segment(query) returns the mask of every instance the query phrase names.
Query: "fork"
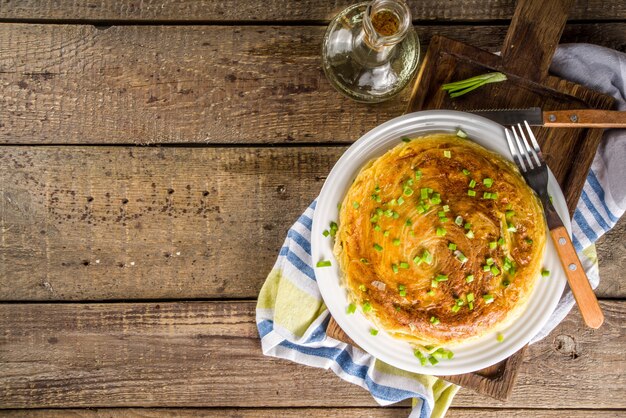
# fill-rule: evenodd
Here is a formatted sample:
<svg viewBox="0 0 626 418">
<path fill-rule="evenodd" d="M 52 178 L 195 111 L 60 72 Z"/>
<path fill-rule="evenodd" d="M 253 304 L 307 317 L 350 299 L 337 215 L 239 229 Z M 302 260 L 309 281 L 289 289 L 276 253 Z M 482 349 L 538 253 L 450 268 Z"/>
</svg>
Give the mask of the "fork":
<svg viewBox="0 0 626 418">
<path fill-rule="evenodd" d="M 506 139 L 514 160 L 522 173 L 528 185 L 537 193 L 543 206 L 549 230 L 565 272 L 569 284 L 583 319 L 587 326 L 595 329 L 600 327 L 604 320 L 604 316 L 567 232 L 550 199 L 547 188 L 548 182 L 548 169 L 536 139 L 528 123 L 524 120 L 524 128 L 521 124 L 505 129 Z M 532 149 L 526 137 L 528 136 L 532 144 Z"/>
</svg>

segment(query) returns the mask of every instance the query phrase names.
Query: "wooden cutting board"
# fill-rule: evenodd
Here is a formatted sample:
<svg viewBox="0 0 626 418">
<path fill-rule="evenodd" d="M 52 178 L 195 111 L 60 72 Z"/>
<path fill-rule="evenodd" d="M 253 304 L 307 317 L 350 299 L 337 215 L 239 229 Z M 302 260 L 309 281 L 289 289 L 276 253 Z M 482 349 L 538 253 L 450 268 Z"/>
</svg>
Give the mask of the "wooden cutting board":
<svg viewBox="0 0 626 418">
<path fill-rule="evenodd" d="M 548 69 L 567 19 L 567 12 L 573 0 L 519 0 L 500 56 L 466 44 L 438 36 L 433 37 L 415 82 L 407 112 L 430 109 L 477 110 L 482 109 L 540 107 L 545 110 L 583 109 L 611 109 L 614 103 L 612 98 L 568 81 L 548 75 Z M 602 134 L 600 129 L 533 128 L 547 162 L 563 190 L 571 215 L 575 208 Z M 509 358 L 493 366 L 476 372 L 455 376 L 441 376 L 446 380 L 501 400 L 506 400 L 510 394 L 526 348 L 526 346 Z M 493 71 L 500 71 L 507 75 L 508 80 L 502 83 L 489 84 L 467 95 L 452 100 L 439 88 L 445 83 L 464 79 Z M 355 345 L 331 318 L 327 332 L 329 336 Z"/>
</svg>

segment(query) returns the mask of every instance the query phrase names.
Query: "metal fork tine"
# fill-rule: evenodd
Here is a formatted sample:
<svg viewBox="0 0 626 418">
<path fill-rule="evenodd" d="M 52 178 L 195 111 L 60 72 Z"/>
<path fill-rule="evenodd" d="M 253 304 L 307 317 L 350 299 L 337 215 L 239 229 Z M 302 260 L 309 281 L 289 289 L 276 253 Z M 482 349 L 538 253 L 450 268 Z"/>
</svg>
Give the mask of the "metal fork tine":
<svg viewBox="0 0 626 418">
<path fill-rule="evenodd" d="M 521 141 L 518 135 L 518 133 L 514 126 L 512 126 L 512 131 L 517 145 L 520 152 L 520 160 L 524 161 L 524 156 L 526 159 L 528 164 L 529 170 L 533 170 L 533 165 L 524 148 L 521 143 Z M 520 130 L 520 135 L 524 135 L 523 134 Z"/>
<path fill-rule="evenodd" d="M 539 146 L 535 136 L 532 131 L 527 121 L 524 121 L 525 126 L 531 140 L 533 146 L 535 158 L 536 158 L 539 165 L 543 165 L 544 161 L 541 150 Z"/>
<path fill-rule="evenodd" d="M 514 160 L 517 165 L 522 171 L 523 172 L 527 171 L 526 170 L 523 160 L 520 158 L 519 153 L 513 141 L 511 133 L 509 129 L 505 127 L 505 133 L 508 145 Z"/>
<path fill-rule="evenodd" d="M 532 160 L 531 156 L 533 153 L 532 149 L 531 149 L 527 138 L 521 125 L 521 124 L 518 123 L 518 129 L 520 133 L 522 143 L 524 144 L 526 152 L 525 155 L 531 166 L 531 168 L 535 168 L 535 164 Z M 537 166 L 541 165 L 536 156 L 535 155 L 535 159 L 537 162 Z"/>
</svg>

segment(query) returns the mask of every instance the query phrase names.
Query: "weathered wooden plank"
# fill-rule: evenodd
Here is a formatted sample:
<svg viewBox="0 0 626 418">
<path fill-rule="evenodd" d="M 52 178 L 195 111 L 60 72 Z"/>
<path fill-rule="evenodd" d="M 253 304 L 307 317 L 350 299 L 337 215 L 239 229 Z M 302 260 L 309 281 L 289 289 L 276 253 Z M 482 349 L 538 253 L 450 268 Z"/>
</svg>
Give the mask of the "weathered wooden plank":
<svg viewBox="0 0 626 418">
<path fill-rule="evenodd" d="M 194 303 L 122 304 L 0 304 L 0 405 L 6 408 L 66 407 L 181 407 L 310 407 L 371 406 L 375 403 L 365 390 L 342 381 L 329 372 L 262 356 L 254 320 L 254 302 L 198 302 Z M 624 374 L 626 342 L 626 301 L 604 301 L 602 305 L 607 320 L 600 330 L 586 329 L 577 315 L 570 315 L 549 338 L 529 348 L 511 399 L 505 404 L 462 390 L 455 399 L 454 405 L 469 407 L 488 405 L 492 407 L 581 408 L 626 408 L 626 378 Z"/>
<path fill-rule="evenodd" d="M 213 417 L 228 418 L 267 418 L 271 417 L 298 418 L 304 417 L 317 418 L 343 418 L 347 417 L 370 418 L 406 418 L 408 414 L 408 407 L 371 407 L 365 408 L 271 408 L 251 409 L 247 408 L 227 409 L 182 409 L 164 408 L 160 409 L 138 408 L 98 409 L 28 410 L 0 410 L 0 416 L 11 418 L 25 417 L 36 418 L 43 417 L 58 418 L 136 418 L 168 417 L 177 418 Z M 446 415 L 447 418 L 497 418 L 501 417 L 518 418 L 540 417 L 545 418 L 561 418 L 565 416 L 572 418 L 589 418 L 590 414 L 598 418 L 614 418 L 625 412 L 618 410 L 581 410 L 519 409 L 451 408 Z"/>
<path fill-rule="evenodd" d="M 320 48 L 324 27 L 216 26 L 115 26 L 102 30 L 90 25 L 58 25 L 2 24 L 0 28 L 0 143 L 271 143 L 353 141 L 378 124 L 404 112 L 408 91 L 392 101 L 373 107 L 355 103 L 335 92 L 325 78 L 320 66 Z M 434 33 L 458 39 L 492 51 L 498 50 L 504 38 L 506 26 L 455 26 L 421 26 L 418 31 L 425 45 Z M 589 41 L 624 50 L 626 46 L 626 23 L 568 25 L 562 41 Z"/>
<path fill-rule="evenodd" d="M 288 228 L 317 195 L 326 176 L 346 147 L 217 148 L 95 147 L 5 147 L 0 152 L 0 300 L 90 300 L 206 298 L 255 298 L 275 260 Z M 621 265 L 626 257 L 624 220 L 600 248 L 602 280 L 598 295 L 606 297 L 625 297 L 626 290 L 621 282 Z"/>
<path fill-rule="evenodd" d="M 324 1 L 307 0 L 294 2 L 289 0 L 247 1 L 174 0 L 164 1 L 153 0 L 133 1 L 78 2 L 70 0 L 7 0 L 0 9 L 0 19 L 38 19 L 128 21 L 309 21 L 326 21 L 352 2 L 348 0 Z M 410 3 L 413 19 L 435 21 L 468 21 L 502 19 L 511 19 L 515 6 L 515 0 L 489 0 L 446 2 L 435 0 L 424 0 Z M 626 19 L 626 4 L 622 1 L 605 2 L 600 0 L 577 0 L 571 8 L 570 19 L 598 20 L 607 19 Z"/>
</svg>

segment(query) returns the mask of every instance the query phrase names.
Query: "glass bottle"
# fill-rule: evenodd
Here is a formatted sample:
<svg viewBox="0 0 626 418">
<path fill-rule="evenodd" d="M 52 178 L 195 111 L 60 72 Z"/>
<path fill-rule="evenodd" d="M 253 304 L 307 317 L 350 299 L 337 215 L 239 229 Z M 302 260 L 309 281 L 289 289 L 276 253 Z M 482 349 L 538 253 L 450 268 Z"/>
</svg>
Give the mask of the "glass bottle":
<svg viewBox="0 0 626 418">
<path fill-rule="evenodd" d="M 411 15 L 407 5 L 401 0 L 373 0 L 375 1 L 352 5 L 337 15 L 330 24 L 324 37 L 322 51 L 323 67 L 327 78 L 338 91 L 357 101 L 373 103 L 387 100 L 401 91 L 411 79 L 416 69 L 420 54 L 419 41 L 411 22 Z"/>
</svg>

